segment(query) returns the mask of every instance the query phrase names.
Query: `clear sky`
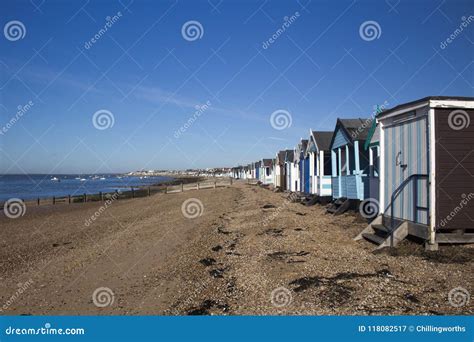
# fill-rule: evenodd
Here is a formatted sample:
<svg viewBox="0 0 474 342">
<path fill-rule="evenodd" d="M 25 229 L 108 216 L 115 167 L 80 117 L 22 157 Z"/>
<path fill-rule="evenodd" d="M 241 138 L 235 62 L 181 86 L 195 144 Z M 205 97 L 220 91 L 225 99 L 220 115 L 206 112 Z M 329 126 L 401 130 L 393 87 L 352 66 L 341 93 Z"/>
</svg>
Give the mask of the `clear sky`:
<svg viewBox="0 0 474 342">
<path fill-rule="evenodd" d="M 2 0 L 0 4 L 2 34 L 0 38 L 0 129 L 0 173 L 77 173 L 121 172 L 140 169 L 174 169 L 231 166 L 274 156 L 279 149 L 293 148 L 301 137 L 307 138 L 310 130 L 333 130 L 337 118 L 369 117 L 377 104 L 391 106 L 431 95 L 474 96 L 474 16 L 474 3 L 470 1 L 306 1 L 146 1 L 130 0 L 112 1 Z M 272 113 L 278 110 L 292 122 L 281 126 L 271 121 Z M 19 115 L 17 107 L 29 104 Z"/>
</svg>

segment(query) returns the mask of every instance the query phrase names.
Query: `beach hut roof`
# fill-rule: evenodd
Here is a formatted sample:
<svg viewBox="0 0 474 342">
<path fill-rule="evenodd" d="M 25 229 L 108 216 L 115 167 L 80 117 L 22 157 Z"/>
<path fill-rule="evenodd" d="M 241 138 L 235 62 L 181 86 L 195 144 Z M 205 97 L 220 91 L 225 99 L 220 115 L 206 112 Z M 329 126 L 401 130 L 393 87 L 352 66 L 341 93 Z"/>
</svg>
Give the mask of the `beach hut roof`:
<svg viewBox="0 0 474 342">
<path fill-rule="evenodd" d="M 434 101 L 447 101 L 451 100 L 458 101 L 474 101 L 474 97 L 470 97 L 448 96 L 429 96 L 417 100 L 399 105 L 389 109 L 387 109 L 377 114 L 376 118 L 382 117 L 387 115 L 401 110 L 415 106 L 418 104 L 421 104 L 425 102 Z"/>
<path fill-rule="evenodd" d="M 285 161 L 289 162 L 293 162 L 294 160 L 294 151 L 292 150 L 286 150 L 286 154 Z"/>
<path fill-rule="evenodd" d="M 282 150 L 278 152 L 276 157 L 275 164 L 279 165 L 283 165 L 283 164 L 285 161 L 286 151 L 284 150 Z"/>
<path fill-rule="evenodd" d="M 304 154 L 306 150 L 308 144 L 308 140 L 306 139 L 301 139 L 299 144 L 297 145 L 295 155 L 295 160 L 297 160 L 298 161 Z"/>
<path fill-rule="evenodd" d="M 370 118 L 366 119 L 359 118 L 357 119 L 338 119 L 342 126 L 348 134 L 350 138 L 358 138 L 352 140 L 366 140 L 371 126 L 374 119 Z"/>
<path fill-rule="evenodd" d="M 379 138 L 380 134 L 379 124 L 375 121 L 377 120 L 373 120 L 372 125 L 368 133 L 368 136 L 364 146 L 365 150 L 366 150 L 372 145 L 378 145 L 380 137 Z"/>
<path fill-rule="evenodd" d="M 355 141 L 361 141 L 365 142 L 367 138 L 371 127 L 374 120 L 373 118 L 361 119 L 363 118 L 353 119 L 342 119 L 338 118 L 334 132 L 331 139 L 330 148 L 332 148 L 335 139 L 339 130 L 341 130 L 349 143 L 353 143 Z"/>
<path fill-rule="evenodd" d="M 264 159 L 262 160 L 263 162 L 263 166 L 266 167 L 271 167 L 272 165 L 272 159 Z"/>
<path fill-rule="evenodd" d="M 316 143 L 319 150 L 327 151 L 330 150 L 330 147 L 332 136 L 334 132 L 332 131 L 312 131 L 312 138 Z"/>
<path fill-rule="evenodd" d="M 308 139 L 301 139 L 301 149 L 303 152 L 306 148 L 308 143 Z"/>
</svg>

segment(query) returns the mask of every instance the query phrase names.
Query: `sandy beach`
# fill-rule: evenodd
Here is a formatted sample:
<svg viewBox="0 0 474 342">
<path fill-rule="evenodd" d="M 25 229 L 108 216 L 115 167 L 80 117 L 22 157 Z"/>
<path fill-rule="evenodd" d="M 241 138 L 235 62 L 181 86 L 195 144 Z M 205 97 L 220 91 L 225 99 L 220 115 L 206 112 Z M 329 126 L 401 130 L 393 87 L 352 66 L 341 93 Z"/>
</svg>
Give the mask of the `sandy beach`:
<svg viewBox="0 0 474 342">
<path fill-rule="evenodd" d="M 323 206 L 308 207 L 287 201 L 284 194 L 236 181 L 233 186 L 214 189 L 194 190 L 112 202 L 104 211 L 101 202 L 66 205 L 28 207 L 24 217 L 10 219 L 1 214 L 0 285 L 0 308 L 3 315 L 185 315 L 189 314 L 266 315 L 419 314 L 474 314 L 473 302 L 457 307 L 448 301 L 448 292 L 459 287 L 472 291 L 474 246 L 443 246 L 439 252 L 425 252 L 421 245 L 406 241 L 397 250 L 374 252 L 374 246 L 366 242 L 354 242 L 354 238 L 367 224 L 353 212 L 336 217 L 326 214 Z M 201 215 L 194 218 L 184 217 L 182 210 L 183 203 L 193 197 L 202 203 Z M 105 287 L 107 295 L 104 305 L 98 305 L 94 292 Z M 84 224 L 94 214 L 96 218 L 91 224 Z"/>
</svg>

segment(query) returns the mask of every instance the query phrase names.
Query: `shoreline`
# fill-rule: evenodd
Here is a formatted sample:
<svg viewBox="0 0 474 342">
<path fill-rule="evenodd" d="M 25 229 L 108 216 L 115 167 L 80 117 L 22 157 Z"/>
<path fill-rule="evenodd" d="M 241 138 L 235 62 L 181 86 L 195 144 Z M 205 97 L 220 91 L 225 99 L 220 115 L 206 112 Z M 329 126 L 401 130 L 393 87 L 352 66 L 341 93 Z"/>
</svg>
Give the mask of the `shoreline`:
<svg viewBox="0 0 474 342">
<path fill-rule="evenodd" d="M 159 177 L 168 177 L 173 179 L 162 181 L 148 185 L 141 185 L 134 187 L 125 187 L 122 189 L 129 189 L 122 191 L 118 190 L 105 192 L 86 193 L 74 195 L 55 196 L 43 197 L 38 197 L 34 199 L 20 200 L 27 206 L 52 205 L 64 203 L 68 204 L 90 202 L 104 201 L 109 200 L 116 194 L 115 199 L 129 199 L 150 196 L 159 193 L 164 193 L 167 186 L 171 186 L 185 184 L 197 183 L 210 177 L 196 176 L 181 176 L 163 175 Z M 3 209 L 6 201 L 0 201 L 0 209 Z"/>
</svg>

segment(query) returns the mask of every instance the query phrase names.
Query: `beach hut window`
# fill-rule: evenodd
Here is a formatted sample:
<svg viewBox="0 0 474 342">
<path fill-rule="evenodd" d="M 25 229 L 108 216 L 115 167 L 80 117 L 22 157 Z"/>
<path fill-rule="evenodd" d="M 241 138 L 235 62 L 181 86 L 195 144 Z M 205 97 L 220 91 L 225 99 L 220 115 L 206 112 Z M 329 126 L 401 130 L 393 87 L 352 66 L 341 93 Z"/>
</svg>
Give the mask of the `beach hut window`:
<svg viewBox="0 0 474 342">
<path fill-rule="evenodd" d="M 331 154 L 329 151 L 325 151 L 324 154 L 324 175 L 331 175 Z"/>
<path fill-rule="evenodd" d="M 348 165 L 347 160 L 348 160 L 346 152 L 347 152 L 346 149 L 342 149 L 341 154 L 341 175 L 347 175 L 348 173 Z"/>
<path fill-rule="evenodd" d="M 373 146 L 375 147 L 371 147 L 371 152 L 373 157 L 371 174 L 369 174 L 373 177 L 378 177 L 379 173 L 379 150 L 378 146 Z"/>
</svg>

